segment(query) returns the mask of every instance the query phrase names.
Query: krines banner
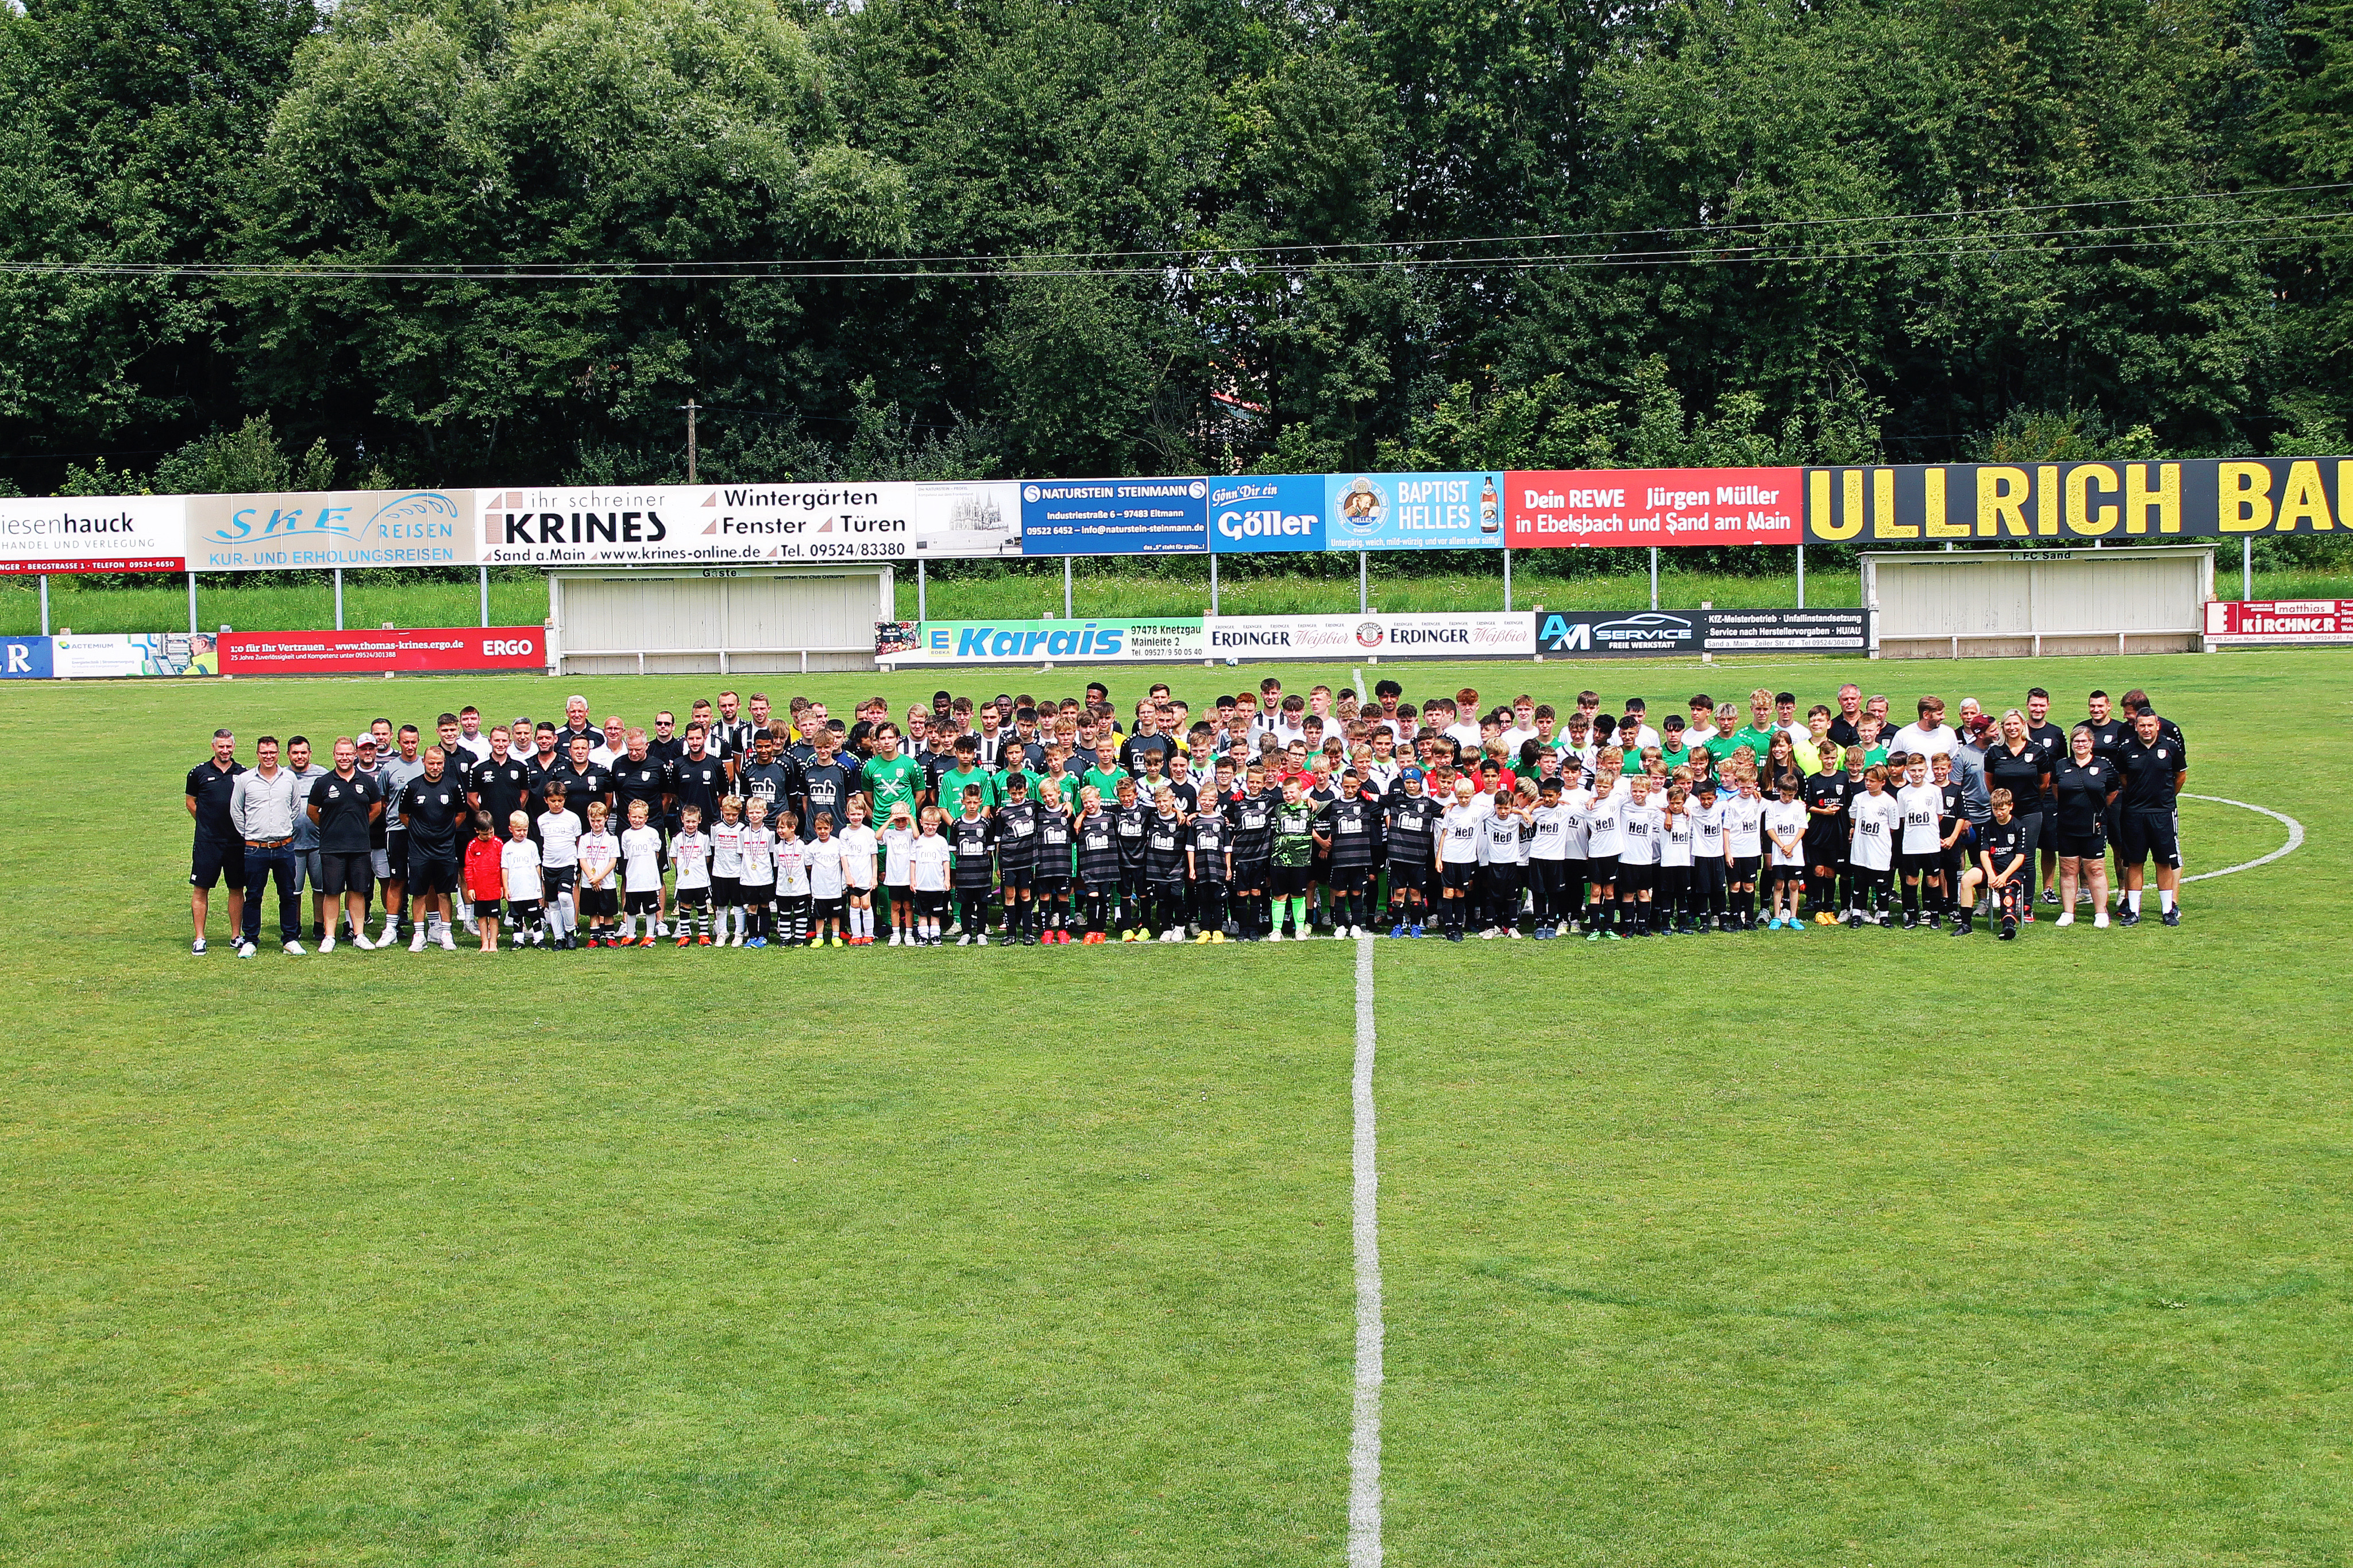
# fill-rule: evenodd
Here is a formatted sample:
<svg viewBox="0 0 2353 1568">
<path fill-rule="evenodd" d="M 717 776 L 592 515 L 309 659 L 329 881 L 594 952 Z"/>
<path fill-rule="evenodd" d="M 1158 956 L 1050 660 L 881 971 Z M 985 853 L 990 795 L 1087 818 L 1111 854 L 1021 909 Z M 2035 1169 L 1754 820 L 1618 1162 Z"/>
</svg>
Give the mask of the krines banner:
<svg viewBox="0 0 2353 1568">
<path fill-rule="evenodd" d="M 752 564 L 805 562 L 896 562 L 925 557 L 998 556 L 1021 553 L 1019 487 L 1011 481 L 941 483 L 528 489 L 476 492 L 482 563 L 542 566 Z"/>
</svg>

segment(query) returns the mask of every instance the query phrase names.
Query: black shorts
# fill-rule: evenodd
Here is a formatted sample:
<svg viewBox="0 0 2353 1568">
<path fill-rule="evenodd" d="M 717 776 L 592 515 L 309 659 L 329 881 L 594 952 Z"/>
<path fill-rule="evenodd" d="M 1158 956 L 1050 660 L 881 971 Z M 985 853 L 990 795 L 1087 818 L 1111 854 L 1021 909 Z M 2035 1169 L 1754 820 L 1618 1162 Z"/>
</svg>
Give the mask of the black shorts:
<svg viewBox="0 0 2353 1568">
<path fill-rule="evenodd" d="M 1849 844 L 1834 831 L 1813 830 L 1807 833 L 1802 841 L 1807 865 L 1813 867 L 1841 868 L 1849 859 Z"/>
<path fill-rule="evenodd" d="M 195 888 L 209 889 L 226 877 L 230 890 L 241 892 L 245 885 L 244 845 L 241 840 L 216 840 L 199 837 L 193 843 L 189 885 Z"/>
<path fill-rule="evenodd" d="M 1940 849 L 1923 852 L 1897 852 L 1894 858 L 1894 867 L 1899 873 L 1909 876 L 1917 876 L 1936 871 L 1941 868 L 1943 853 Z"/>
<path fill-rule="evenodd" d="M 1788 884 L 1799 884 L 1804 882 L 1806 876 L 1806 868 L 1799 865 L 1774 865 L 1767 870 L 1767 883 L 1768 887 Z"/>
<path fill-rule="evenodd" d="M 582 889 L 578 896 L 579 914 L 586 918 L 611 917 L 618 912 L 618 895 L 609 887 Z"/>
<path fill-rule="evenodd" d="M 1060 897 L 1067 895 L 1071 886 L 1071 879 L 1069 876 L 1058 875 L 1039 877 L 1033 883 L 1035 893 L 1046 897 Z M 851 889 L 850 892 L 854 895 L 863 890 Z"/>
<path fill-rule="evenodd" d="M 915 890 L 912 896 L 916 913 L 923 918 L 934 921 L 944 918 L 948 910 L 949 893 L 944 890 Z"/>
<path fill-rule="evenodd" d="M 2179 870 L 2181 863 L 2179 846 L 2178 819 L 2173 810 L 2127 809 L 2121 815 L 2120 856 L 2124 865 L 2137 867 L 2153 858 L 2159 866 Z"/>
<path fill-rule="evenodd" d="M 471 900 L 471 910 L 476 921 L 500 919 L 501 915 L 501 900 L 494 899 Z"/>
<path fill-rule="evenodd" d="M 453 856 L 444 857 L 427 854 L 414 857 L 407 867 L 406 889 L 416 897 L 457 894 L 460 887 L 459 860 Z"/>
<path fill-rule="evenodd" d="M 1613 884 L 1620 894 L 1637 893 L 1652 889 L 1656 884 L 1657 866 L 1648 863 L 1631 863 L 1621 860 L 1617 863 Z"/>
<path fill-rule="evenodd" d="M 372 856 L 368 851 L 352 852 L 322 852 L 318 887 L 321 891 L 331 897 L 341 897 L 346 893 L 356 893 L 364 898 L 372 891 L 374 884 Z"/>
<path fill-rule="evenodd" d="M 1474 862 L 1442 862 L 1440 868 L 1440 881 L 1442 888 L 1459 892 L 1470 890 L 1475 883 L 1480 866 Z"/>
<path fill-rule="evenodd" d="M 2063 858 L 2084 858 L 2097 860 L 2104 858 L 2106 852 L 2106 839 L 2101 825 L 2095 824 L 2091 832 L 2080 834 L 2069 832 L 2063 828 L 2056 834 L 2055 852 Z"/>
<path fill-rule="evenodd" d="M 1430 876 L 1430 868 L 1426 863 L 1403 863 L 1392 862 L 1388 868 L 1391 892 L 1409 891 L 1419 893 L 1427 893 Z"/>
<path fill-rule="evenodd" d="M 713 888 L 710 886 L 679 888 L 675 891 L 675 903 L 678 908 L 702 908 L 709 906 L 712 901 Z"/>
<path fill-rule="evenodd" d="M 740 878 L 713 877 L 709 889 L 711 901 L 720 909 L 733 908 L 742 901 Z"/>
<path fill-rule="evenodd" d="M 1307 890 L 1310 868 L 1304 865 L 1297 866 L 1271 866 L 1271 893 L 1273 898 L 1303 897 Z"/>
<path fill-rule="evenodd" d="M 755 883 L 748 882 L 741 883 L 738 889 L 738 902 L 748 907 L 762 907 L 772 901 L 775 896 L 775 887 L 772 881 Z"/>
<path fill-rule="evenodd" d="M 1482 890 L 1491 898 L 1509 898 L 1520 892 L 1524 885 L 1524 868 L 1516 863 L 1505 864 L 1490 863 L 1482 868 Z"/>
<path fill-rule="evenodd" d="M 1232 884 L 1236 889 L 1251 892 L 1262 891 L 1269 888 L 1271 863 L 1263 858 L 1247 861 L 1238 860 L 1233 866 Z"/>
<path fill-rule="evenodd" d="M 1003 867 L 1001 870 L 1001 885 L 1006 891 L 1027 890 L 1033 887 L 1035 879 L 1034 867 Z"/>
<path fill-rule="evenodd" d="M 1355 893 L 1369 887 L 1372 879 L 1371 869 L 1368 866 L 1335 866 L 1328 868 L 1327 884 L 1333 890 L 1342 893 Z"/>
<path fill-rule="evenodd" d="M 1761 857 L 1754 856 L 1736 856 L 1729 860 L 1729 881 L 1735 884 L 1751 884 L 1757 880 Z"/>
<path fill-rule="evenodd" d="M 386 879 L 394 881 L 405 881 L 408 869 L 408 851 L 407 836 L 405 830 L 387 832 L 385 854 L 388 873 Z"/>
</svg>

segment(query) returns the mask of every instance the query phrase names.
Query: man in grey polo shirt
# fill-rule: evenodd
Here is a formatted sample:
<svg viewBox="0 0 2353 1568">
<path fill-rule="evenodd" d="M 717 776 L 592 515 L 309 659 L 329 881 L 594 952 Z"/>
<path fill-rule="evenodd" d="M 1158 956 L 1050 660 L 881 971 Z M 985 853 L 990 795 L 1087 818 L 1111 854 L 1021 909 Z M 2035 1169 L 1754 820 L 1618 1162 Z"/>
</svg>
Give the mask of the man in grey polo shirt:
<svg viewBox="0 0 2353 1568">
<path fill-rule="evenodd" d="M 298 893 L 307 887 L 311 896 L 313 941 L 323 941 L 326 935 L 327 908 L 320 879 L 321 868 L 317 827 L 302 807 L 312 782 L 332 771 L 312 763 L 311 742 L 302 735 L 291 736 L 286 745 L 286 768 L 298 783 L 298 807 L 294 814 L 295 875 Z"/>
<path fill-rule="evenodd" d="M 237 775 L 231 789 L 229 812 L 233 831 L 243 841 L 246 880 L 239 958 L 252 958 L 258 949 L 262 897 L 274 872 L 278 885 L 280 934 L 285 952 L 302 956 L 300 888 L 295 869 L 294 826 L 302 788 L 290 771 L 280 767 L 279 740 L 267 734 L 256 742 L 257 766 Z"/>
</svg>

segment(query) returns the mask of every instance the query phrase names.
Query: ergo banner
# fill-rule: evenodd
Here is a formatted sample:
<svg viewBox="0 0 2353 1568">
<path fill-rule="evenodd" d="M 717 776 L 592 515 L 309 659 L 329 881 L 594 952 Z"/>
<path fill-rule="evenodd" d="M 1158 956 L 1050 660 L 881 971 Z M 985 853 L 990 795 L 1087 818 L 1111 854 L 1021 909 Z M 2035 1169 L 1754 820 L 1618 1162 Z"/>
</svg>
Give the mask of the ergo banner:
<svg viewBox="0 0 2353 1568">
<path fill-rule="evenodd" d="M 221 635 L 218 648 L 218 670 L 222 675 L 374 675 L 386 672 L 543 670 L 546 667 L 544 629 L 538 626 L 480 628 L 426 628 L 343 632 L 305 631 Z"/>
</svg>

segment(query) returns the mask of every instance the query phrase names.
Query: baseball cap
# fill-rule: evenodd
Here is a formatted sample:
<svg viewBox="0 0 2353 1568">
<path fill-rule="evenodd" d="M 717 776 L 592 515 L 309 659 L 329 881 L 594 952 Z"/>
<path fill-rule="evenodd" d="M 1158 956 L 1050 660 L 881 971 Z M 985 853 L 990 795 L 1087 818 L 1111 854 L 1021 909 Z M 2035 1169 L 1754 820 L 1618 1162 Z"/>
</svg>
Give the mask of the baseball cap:
<svg viewBox="0 0 2353 1568">
<path fill-rule="evenodd" d="M 1401 771 L 1400 779 L 1420 782 L 1424 776 L 1423 773 L 1420 769 L 1414 767 L 1407 767 Z"/>
<path fill-rule="evenodd" d="M 371 732 L 363 731 L 353 738 L 355 748 L 364 747 L 373 749 L 376 744 L 375 739 Z"/>
</svg>

